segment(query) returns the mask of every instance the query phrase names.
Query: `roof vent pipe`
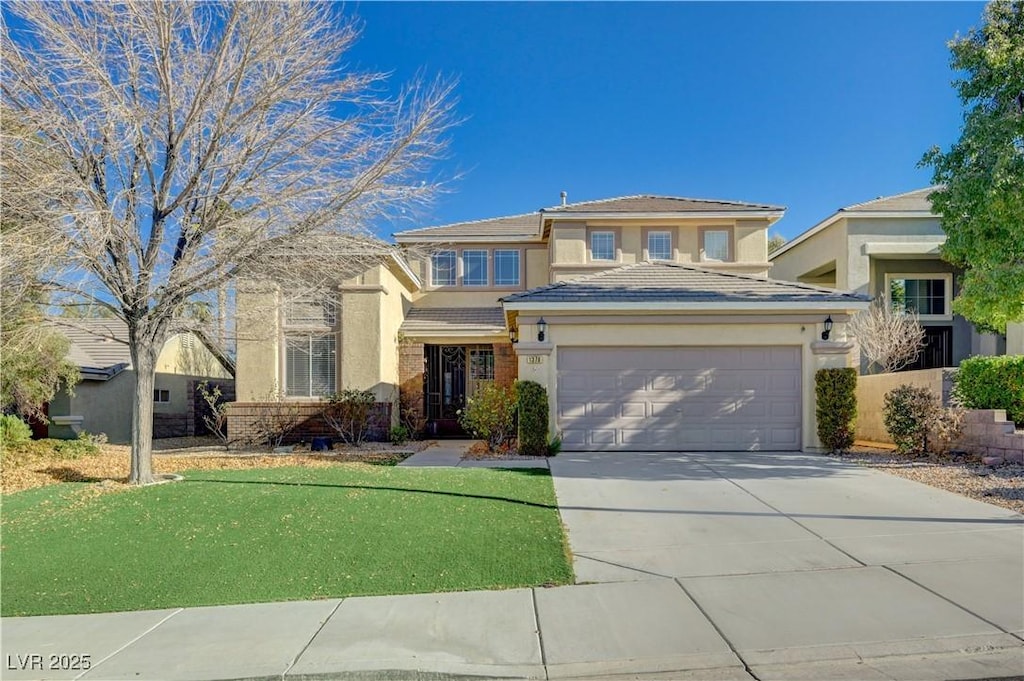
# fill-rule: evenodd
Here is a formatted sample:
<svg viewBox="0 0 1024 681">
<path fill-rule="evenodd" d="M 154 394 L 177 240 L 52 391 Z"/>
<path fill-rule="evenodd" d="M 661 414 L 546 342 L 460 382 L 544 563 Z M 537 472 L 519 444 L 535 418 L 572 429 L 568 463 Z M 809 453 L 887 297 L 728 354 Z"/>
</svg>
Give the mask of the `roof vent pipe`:
<svg viewBox="0 0 1024 681">
<path fill-rule="evenodd" d="M 561 204 L 562 206 L 566 206 L 567 202 L 567 192 L 563 190 L 563 191 L 560 192 Z"/>
</svg>

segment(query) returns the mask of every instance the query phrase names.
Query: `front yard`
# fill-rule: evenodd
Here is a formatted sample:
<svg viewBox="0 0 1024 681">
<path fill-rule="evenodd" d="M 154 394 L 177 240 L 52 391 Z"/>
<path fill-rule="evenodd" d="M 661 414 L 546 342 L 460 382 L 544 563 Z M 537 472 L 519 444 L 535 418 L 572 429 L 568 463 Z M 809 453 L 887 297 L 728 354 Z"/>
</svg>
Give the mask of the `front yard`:
<svg viewBox="0 0 1024 681">
<path fill-rule="evenodd" d="M 314 466 L 184 471 L 185 481 L 143 488 L 69 481 L 3 496 L 3 557 L 2 616 L 98 612 L 366 595 L 516 587 L 573 582 L 573 573 L 547 470 L 415 469 L 319 461 Z"/>
</svg>

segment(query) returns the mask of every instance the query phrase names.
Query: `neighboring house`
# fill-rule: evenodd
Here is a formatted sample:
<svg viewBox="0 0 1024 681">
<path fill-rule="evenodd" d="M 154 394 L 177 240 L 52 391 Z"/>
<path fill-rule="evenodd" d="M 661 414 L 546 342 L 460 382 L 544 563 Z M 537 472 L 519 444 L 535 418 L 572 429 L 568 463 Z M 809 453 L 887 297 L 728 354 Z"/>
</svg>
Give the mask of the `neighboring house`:
<svg viewBox="0 0 1024 681">
<path fill-rule="evenodd" d="M 287 292 L 244 286 L 238 290 L 238 395 L 240 403 L 260 401 L 279 385 L 291 400 L 310 401 L 342 387 L 374 390 L 379 400 L 413 413 L 428 434 L 458 434 L 458 413 L 478 385 L 532 379 L 547 387 L 553 429 L 567 450 L 812 449 L 818 445 L 814 409 L 814 371 L 823 366 L 848 366 L 855 356 L 841 329 L 850 315 L 868 305 L 864 297 L 808 285 L 768 280 L 767 231 L 785 213 L 782 207 L 749 203 L 641 195 L 566 205 L 561 205 L 527 214 L 404 231 L 394 235 L 401 252 L 320 298 L 283 305 Z M 827 319 L 836 325 L 828 341 L 820 339 Z M 228 428 L 244 429 L 240 419 Z"/>
<path fill-rule="evenodd" d="M 946 237 L 927 197 L 935 188 L 926 188 L 878 199 L 842 208 L 769 255 L 774 278 L 857 292 L 875 298 L 881 297 L 900 308 L 916 311 L 926 333 L 924 350 L 909 370 L 956 366 L 965 358 L 976 354 L 990 355 L 1006 353 L 1006 340 L 998 335 L 977 332 L 972 324 L 951 310 L 951 302 L 959 286 L 960 271 L 940 258 L 939 249 Z"/>
<path fill-rule="evenodd" d="M 48 404 L 47 411 L 50 420 L 49 437 L 72 439 L 83 431 L 94 434 L 105 433 L 110 443 L 130 442 L 135 375 L 131 362 L 126 325 L 119 320 L 102 318 L 66 320 L 55 318 L 50 322 L 70 340 L 68 359 L 78 366 L 82 379 L 73 389 L 73 395 L 62 389 Z M 196 385 L 205 380 L 217 383 L 228 396 L 233 396 L 233 362 L 204 334 L 188 332 L 175 334 L 165 343 L 157 362 L 154 392 L 154 438 L 193 435 L 205 430 L 197 413 Z"/>
</svg>

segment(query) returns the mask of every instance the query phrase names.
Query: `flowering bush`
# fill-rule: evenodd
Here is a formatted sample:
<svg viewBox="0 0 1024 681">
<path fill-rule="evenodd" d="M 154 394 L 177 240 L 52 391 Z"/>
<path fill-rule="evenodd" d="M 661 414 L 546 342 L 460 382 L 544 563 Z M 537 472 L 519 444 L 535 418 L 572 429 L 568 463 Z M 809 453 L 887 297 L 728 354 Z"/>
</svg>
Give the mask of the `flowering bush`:
<svg viewBox="0 0 1024 681">
<path fill-rule="evenodd" d="M 467 398 L 465 407 L 459 412 L 459 421 L 463 428 L 474 436 L 486 440 L 489 451 L 494 451 L 510 443 L 516 433 L 516 412 L 517 404 L 515 392 L 512 387 L 490 383 L 481 387 L 474 395 Z"/>
</svg>

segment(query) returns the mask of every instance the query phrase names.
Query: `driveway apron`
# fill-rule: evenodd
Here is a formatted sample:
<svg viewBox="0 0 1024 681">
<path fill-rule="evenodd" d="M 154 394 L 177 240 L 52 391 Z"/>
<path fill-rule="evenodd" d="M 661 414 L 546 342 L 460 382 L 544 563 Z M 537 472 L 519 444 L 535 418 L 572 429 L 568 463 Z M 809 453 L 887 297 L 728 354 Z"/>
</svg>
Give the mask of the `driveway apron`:
<svg viewBox="0 0 1024 681">
<path fill-rule="evenodd" d="M 568 533 L 578 582 L 602 583 L 669 579 L 691 601 L 750 669 L 761 669 L 767 678 L 786 665 L 903 655 L 966 655 L 985 650 L 1006 650 L 1011 667 L 1024 674 L 1024 518 L 1010 511 L 866 468 L 820 456 L 784 453 L 572 453 L 559 455 L 550 462 L 560 509 Z"/>
</svg>

